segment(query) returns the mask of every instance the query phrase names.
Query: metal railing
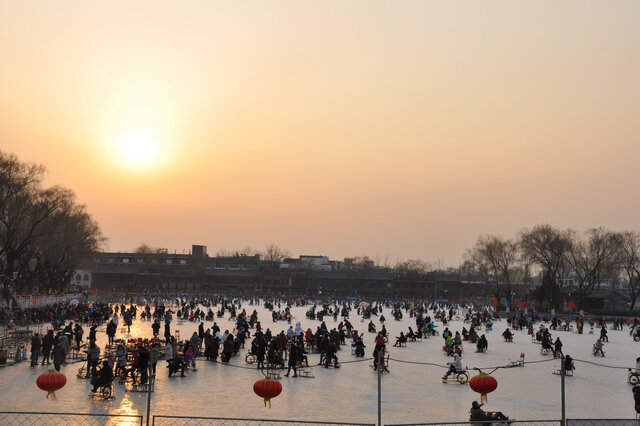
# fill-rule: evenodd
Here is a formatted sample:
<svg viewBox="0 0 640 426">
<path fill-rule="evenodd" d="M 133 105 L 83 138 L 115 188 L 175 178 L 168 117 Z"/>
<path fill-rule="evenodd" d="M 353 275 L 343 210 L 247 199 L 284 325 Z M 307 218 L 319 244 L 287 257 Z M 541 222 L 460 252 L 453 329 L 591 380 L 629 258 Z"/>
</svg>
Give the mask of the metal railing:
<svg viewBox="0 0 640 426">
<path fill-rule="evenodd" d="M 484 421 L 477 421 L 455 422 L 417 423 L 403 423 L 387 424 L 384 426 L 405 426 L 448 425 L 454 426 L 484 425 L 500 425 L 504 424 L 508 421 L 509 424 L 516 424 L 519 426 L 525 426 L 529 425 L 534 426 L 561 426 L 561 420 L 488 420 Z M 596 425 L 588 425 L 592 426 Z"/>
<path fill-rule="evenodd" d="M 567 419 L 567 426 L 640 426 L 640 419 Z"/>
<path fill-rule="evenodd" d="M 365 426 L 374 426 L 373 423 L 334 422 L 309 421 L 295 420 L 265 419 L 232 418 L 212 417 L 171 416 L 159 415 L 154 415 L 152 423 L 155 426 L 176 426 L 199 425 L 218 425 L 241 426 L 273 426 L 285 424 L 288 425 L 342 425 Z"/>
<path fill-rule="evenodd" d="M 105 425 L 124 426 L 143 425 L 143 416 L 139 415 L 94 414 L 87 414 L 60 412 L 16 412 L 0 411 L 0 425 L 76 425 L 80 426 L 91 425 L 101 426 Z"/>
</svg>

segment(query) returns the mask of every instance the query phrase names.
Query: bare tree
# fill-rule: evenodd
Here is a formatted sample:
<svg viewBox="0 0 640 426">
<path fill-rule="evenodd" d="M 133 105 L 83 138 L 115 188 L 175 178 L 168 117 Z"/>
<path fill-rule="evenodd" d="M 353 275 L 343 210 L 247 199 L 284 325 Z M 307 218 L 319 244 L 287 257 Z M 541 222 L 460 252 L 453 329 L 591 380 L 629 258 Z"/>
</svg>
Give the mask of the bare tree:
<svg viewBox="0 0 640 426">
<path fill-rule="evenodd" d="M 562 279 L 561 272 L 565 263 L 567 255 L 571 246 L 571 233 L 568 231 L 562 231 L 549 225 L 538 225 L 529 230 L 527 229 L 522 231 L 520 237 L 520 245 L 524 258 L 528 261 L 539 265 L 547 271 L 551 279 L 560 286 L 562 285 Z"/>
<path fill-rule="evenodd" d="M 490 273 L 494 278 L 496 282 L 496 297 L 504 296 L 511 301 L 512 297 L 512 287 L 514 275 L 517 271 L 518 249 L 518 243 L 514 241 L 502 239 L 496 236 L 486 236 L 479 238 L 473 250 L 473 258 L 480 269 Z"/>
<path fill-rule="evenodd" d="M 631 304 L 629 310 L 633 310 L 640 292 L 640 234 L 636 232 L 624 232 L 618 235 L 619 241 L 617 256 L 618 264 L 628 286 L 628 292 Z"/>
<path fill-rule="evenodd" d="M 592 292 L 595 286 L 599 286 L 602 279 L 606 273 L 612 273 L 615 267 L 619 236 L 612 232 L 601 227 L 588 230 L 583 236 L 573 233 L 572 241 L 568 256 L 568 261 L 571 271 L 574 275 L 577 283 L 578 306 L 581 310 L 584 306 L 584 298 Z"/>
<path fill-rule="evenodd" d="M 394 268 L 394 272 L 401 274 L 408 277 L 418 277 L 426 274 L 432 267 L 426 262 L 422 260 L 418 259 L 410 259 L 405 261 L 397 263 Z"/>
<path fill-rule="evenodd" d="M 3 274 L 10 276 L 15 272 L 22 276 L 16 286 L 21 287 L 35 283 L 46 286 L 57 287 L 68 281 L 79 261 L 85 256 L 98 248 L 103 240 L 98 226 L 86 212 L 85 207 L 78 204 L 72 191 L 61 187 L 42 188 L 43 167 L 19 161 L 16 156 L 0 152 L 0 269 Z"/>
<path fill-rule="evenodd" d="M 538 225 L 530 229 L 526 229 L 521 232 L 520 239 L 520 245 L 523 256 L 526 261 L 539 265 L 545 270 L 545 280 L 543 280 L 543 286 L 550 286 L 551 288 L 543 289 L 542 293 L 553 298 L 550 302 L 557 310 L 562 304 L 561 295 L 559 290 L 553 289 L 562 287 L 564 277 L 567 271 L 567 258 L 571 244 L 571 234 L 569 230 L 563 231 L 548 225 Z"/>
<path fill-rule="evenodd" d="M 37 263 L 33 272 L 38 278 L 40 284 L 53 288 L 61 289 L 71 278 L 78 264 L 87 259 L 102 246 L 104 239 L 98 225 L 86 211 L 86 207 L 77 203 L 73 192 L 63 189 L 59 189 L 61 202 L 58 208 L 43 224 L 44 234 L 35 240 L 33 246 L 33 256 Z"/>
<path fill-rule="evenodd" d="M 280 263 L 286 258 L 290 256 L 290 252 L 288 250 L 281 248 L 275 243 L 271 243 L 266 246 L 265 250 L 262 254 L 263 260 L 271 262 L 276 262 Z"/>
</svg>

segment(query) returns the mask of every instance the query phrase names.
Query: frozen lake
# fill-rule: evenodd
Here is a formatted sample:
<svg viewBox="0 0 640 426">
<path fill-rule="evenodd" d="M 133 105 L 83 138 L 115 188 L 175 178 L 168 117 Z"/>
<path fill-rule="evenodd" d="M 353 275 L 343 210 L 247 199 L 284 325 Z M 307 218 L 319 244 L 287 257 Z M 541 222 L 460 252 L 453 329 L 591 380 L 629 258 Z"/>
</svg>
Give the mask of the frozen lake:
<svg viewBox="0 0 640 426">
<path fill-rule="evenodd" d="M 229 366 L 198 360 L 198 370 L 184 378 L 168 378 L 164 360 L 159 361 L 155 390 L 152 396 L 152 414 L 368 422 L 377 422 L 377 374 L 369 366 L 369 362 L 346 363 L 339 369 L 311 368 L 315 378 L 282 378 L 283 392 L 273 400 L 271 409 L 265 408 L 262 400 L 252 392 L 253 383 L 263 377 L 259 371 L 233 366 L 246 366 L 243 355 L 250 348 L 248 343 L 239 357 L 233 357 Z M 471 402 L 480 398 L 467 385 L 443 384 L 441 380 L 444 370 L 439 367 L 396 362 L 398 360 L 444 364 L 452 359 L 442 352 L 443 339 L 437 336 L 399 348 L 393 347 L 394 337 L 411 326 L 415 331 L 415 321 L 406 314 L 402 321 L 393 321 L 390 309 L 385 309 L 386 326 L 389 332 L 390 374 L 383 375 L 382 386 L 383 423 L 455 421 L 467 421 Z M 575 376 L 566 378 L 567 418 L 635 418 L 634 404 L 626 369 L 609 369 L 577 361 L 583 360 L 621 367 L 632 367 L 640 353 L 640 343 L 634 342 L 627 331 L 609 330 L 609 343 L 605 344 L 606 357 L 593 357 L 591 349 L 599 334 L 597 327 L 594 335 L 552 331 L 553 338 L 559 336 L 564 344 L 564 352 L 576 359 Z M 68 379 L 67 385 L 57 393 L 58 401 L 45 400 L 45 393 L 35 386 L 36 379 L 47 367 L 29 368 L 29 362 L 0 369 L 1 410 L 126 414 L 146 414 L 146 393 L 124 392 L 124 385 L 115 384 L 116 399 L 108 401 L 88 398 L 90 383 L 75 376 L 81 364 L 71 364 L 61 369 Z M 499 382 L 497 390 L 490 394 L 485 409 L 504 412 L 513 419 L 559 419 L 561 415 L 560 377 L 552 374 L 560 365 L 559 359 L 549 362 L 529 364 L 522 368 L 501 369 L 492 374 Z M 532 343 L 525 331 L 516 331 L 513 344 L 504 342 L 501 335 L 507 325 L 505 320 L 494 324 L 493 331 L 486 334 L 489 344 L 488 353 L 475 353 L 475 345 L 465 345 L 462 361 L 468 367 L 492 367 L 507 364 L 524 353 L 526 361 L 537 361 L 551 358 L 540 354 L 540 345 Z M 249 315 L 255 309 L 264 328 L 270 328 L 274 335 L 289 326 L 284 321 L 273 323 L 270 312 L 261 306 L 243 305 Z M 364 333 L 367 358 L 372 355 L 374 334 L 366 332 L 366 323 L 353 310 L 350 319 L 355 328 Z M 151 321 L 134 320 L 130 337 L 117 332 L 116 338 L 152 336 Z M 314 331 L 321 322 L 305 319 L 306 307 L 292 307 L 293 325 L 299 320 L 305 330 L 310 327 Z M 189 338 L 200 322 L 178 324 L 174 318 L 172 330 L 179 329 L 182 339 Z M 337 352 L 341 362 L 356 360 L 348 346 Z M 234 329 L 227 316 L 217 320 L 222 332 Z M 102 325 L 98 334 L 98 343 L 102 349 L 107 339 Z M 454 332 L 467 325 L 455 320 L 447 326 Z M 339 324 L 330 317 L 325 317 L 326 326 L 333 328 Z M 310 365 L 318 364 L 319 354 L 309 354 Z M 374 315 L 373 321 L 380 330 L 379 320 Z M 211 327 L 214 322 L 208 321 L 204 326 Z"/>
</svg>

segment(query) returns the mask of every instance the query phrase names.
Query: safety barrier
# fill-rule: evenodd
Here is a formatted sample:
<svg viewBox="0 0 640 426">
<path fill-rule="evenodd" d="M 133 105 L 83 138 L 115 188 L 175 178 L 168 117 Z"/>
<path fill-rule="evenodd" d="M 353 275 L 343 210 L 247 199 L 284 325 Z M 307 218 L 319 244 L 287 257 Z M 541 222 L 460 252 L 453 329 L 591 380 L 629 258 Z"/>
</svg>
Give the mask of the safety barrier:
<svg viewBox="0 0 640 426">
<path fill-rule="evenodd" d="M 272 426 L 285 424 L 286 425 L 342 425 L 365 426 L 375 426 L 371 423 L 334 422 L 290 420 L 234 418 L 208 417 L 172 416 L 154 415 L 152 424 L 155 426 L 177 426 L 200 425 L 218 425 L 241 426 Z"/>
<path fill-rule="evenodd" d="M 74 425 L 82 426 L 91 425 L 101 426 L 105 425 L 120 426 L 126 426 L 143 425 L 143 416 L 139 415 L 94 414 L 86 414 L 62 412 L 16 412 L 0 411 L 0 424 L 5 425 Z"/>
<path fill-rule="evenodd" d="M 507 422 L 510 424 L 516 424 L 519 426 L 561 426 L 561 420 L 487 420 L 482 421 L 477 421 L 473 422 L 469 421 L 463 422 L 440 422 L 432 423 L 434 422 L 426 423 L 404 423 L 386 424 L 386 426 L 416 426 L 439 425 L 449 425 L 454 426 L 458 425 L 462 426 L 463 425 L 467 426 L 475 424 L 482 425 L 503 425 Z"/>
<path fill-rule="evenodd" d="M 640 426 L 640 419 L 567 419 L 567 426 Z"/>
</svg>

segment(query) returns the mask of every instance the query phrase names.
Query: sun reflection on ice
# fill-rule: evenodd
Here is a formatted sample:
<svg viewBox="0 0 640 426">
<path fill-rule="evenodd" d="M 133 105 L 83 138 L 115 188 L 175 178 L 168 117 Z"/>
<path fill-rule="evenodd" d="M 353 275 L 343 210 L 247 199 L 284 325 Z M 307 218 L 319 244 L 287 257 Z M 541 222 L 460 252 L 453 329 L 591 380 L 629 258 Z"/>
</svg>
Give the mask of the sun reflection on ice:
<svg viewBox="0 0 640 426">
<path fill-rule="evenodd" d="M 128 393 L 124 393 L 121 401 L 119 406 L 116 410 L 110 411 L 110 414 L 115 414 L 123 416 L 138 416 L 139 414 L 138 410 L 134 408 L 134 405 Z M 115 418 L 111 420 L 110 424 L 120 426 L 130 426 L 139 425 L 139 419 L 132 417 L 127 418 Z"/>
</svg>

